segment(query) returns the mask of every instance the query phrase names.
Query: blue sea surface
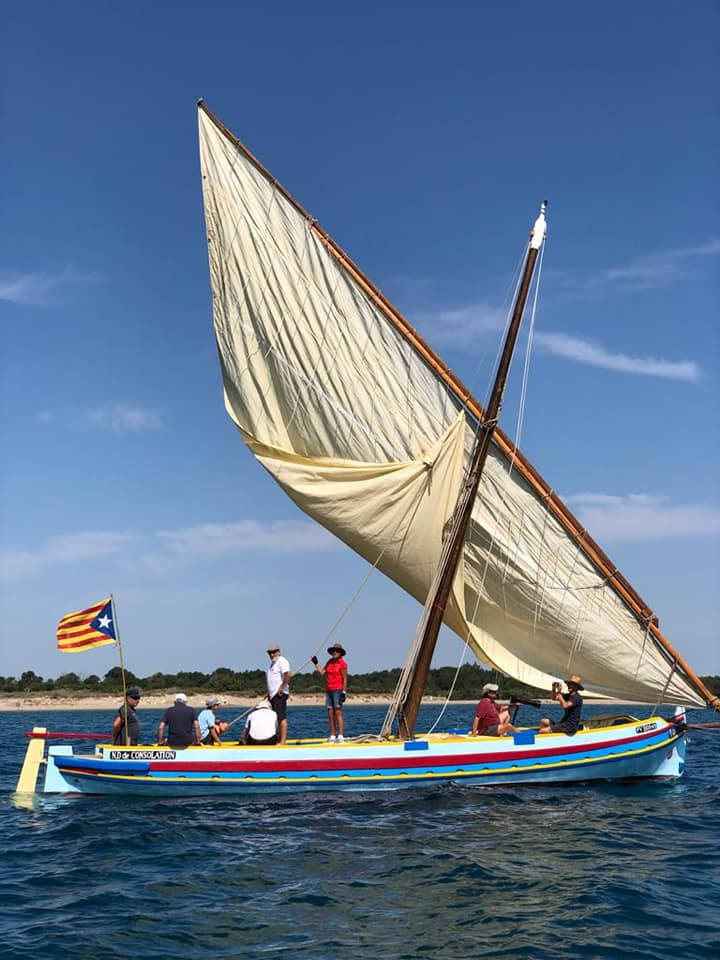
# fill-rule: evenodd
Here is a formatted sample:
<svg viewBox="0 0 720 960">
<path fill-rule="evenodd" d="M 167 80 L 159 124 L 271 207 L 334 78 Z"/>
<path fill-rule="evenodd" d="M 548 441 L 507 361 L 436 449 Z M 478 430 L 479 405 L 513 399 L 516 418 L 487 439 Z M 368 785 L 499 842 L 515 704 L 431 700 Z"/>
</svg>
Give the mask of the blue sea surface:
<svg viewBox="0 0 720 960">
<path fill-rule="evenodd" d="M 435 786 L 417 790 L 171 799 L 43 795 L 21 799 L 12 795 L 27 743 L 22 731 L 41 724 L 52 730 L 105 732 L 113 719 L 107 711 L 41 711 L 0 715 L 0 826 L 3 853 L 0 862 L 0 953 L 6 960 L 70 958 L 304 958 L 308 960 L 444 960 L 468 958 L 707 960 L 720 954 L 720 732 L 691 731 L 685 776 L 681 780 L 558 786 L 495 787 Z M 325 735 L 324 710 L 300 706 L 290 710 L 291 735 Z M 346 712 L 347 734 L 378 731 L 385 708 L 351 707 Z M 470 722 L 471 706 L 450 706 L 439 729 Z M 161 711 L 140 710 L 144 734 L 151 741 Z M 418 729 L 432 725 L 439 708 L 424 706 Z M 536 723 L 538 712 L 524 707 L 518 722 Z M 711 711 L 692 711 L 692 722 L 718 719 Z M 648 716 L 648 708 L 635 708 L 635 716 Z"/>
</svg>

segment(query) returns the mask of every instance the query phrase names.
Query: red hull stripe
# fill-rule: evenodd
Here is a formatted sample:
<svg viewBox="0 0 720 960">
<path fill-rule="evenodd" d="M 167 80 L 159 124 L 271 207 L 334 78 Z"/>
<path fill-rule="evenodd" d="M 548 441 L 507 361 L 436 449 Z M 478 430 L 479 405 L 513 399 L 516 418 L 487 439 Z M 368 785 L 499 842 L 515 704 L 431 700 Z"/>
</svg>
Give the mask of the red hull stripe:
<svg viewBox="0 0 720 960">
<path fill-rule="evenodd" d="M 647 733 L 610 741 L 536 750 L 467 754 L 429 757 L 425 754 L 417 758 L 404 751 L 395 757 L 369 758 L 356 758 L 346 755 L 344 759 L 283 761 L 235 761 L 221 762 L 203 761 L 183 763 L 176 761 L 150 761 L 150 771 L 201 772 L 244 772 L 253 773 L 264 772 L 273 773 L 327 770 L 350 770 L 458 766 L 558 756 L 593 751 L 638 742 L 654 737 L 663 732 L 675 730 L 670 725 Z"/>
</svg>

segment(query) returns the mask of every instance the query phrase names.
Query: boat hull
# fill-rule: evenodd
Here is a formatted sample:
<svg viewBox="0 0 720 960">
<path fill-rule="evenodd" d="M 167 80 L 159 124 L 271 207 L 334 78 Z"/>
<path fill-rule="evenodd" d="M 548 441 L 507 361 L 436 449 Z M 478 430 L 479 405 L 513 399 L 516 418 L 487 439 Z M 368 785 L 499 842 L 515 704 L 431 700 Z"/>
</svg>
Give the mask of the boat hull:
<svg viewBox="0 0 720 960">
<path fill-rule="evenodd" d="M 407 789 L 445 783 L 486 786 L 681 776 L 684 766 L 685 740 L 683 727 L 658 717 L 629 724 L 578 732 L 573 738 L 560 734 L 538 736 L 534 731 L 521 731 L 513 737 L 489 738 L 449 735 L 434 735 L 412 741 L 332 744 L 303 740 L 280 746 L 251 746 L 193 747 L 177 751 L 154 747 L 121 748 L 101 746 L 95 755 L 75 756 L 69 747 L 52 747 L 46 764 L 45 791 L 103 794 L 178 796 Z"/>
</svg>

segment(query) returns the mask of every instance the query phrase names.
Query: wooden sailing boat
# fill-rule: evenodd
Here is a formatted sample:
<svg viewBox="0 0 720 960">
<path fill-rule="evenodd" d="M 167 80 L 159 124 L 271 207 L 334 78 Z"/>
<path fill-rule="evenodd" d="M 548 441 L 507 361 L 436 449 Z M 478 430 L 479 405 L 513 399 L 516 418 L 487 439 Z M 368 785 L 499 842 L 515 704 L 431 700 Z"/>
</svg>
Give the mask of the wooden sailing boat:
<svg viewBox="0 0 720 960">
<path fill-rule="evenodd" d="M 393 707 L 378 742 L 332 744 L 302 741 L 275 747 L 191 748 L 181 751 L 103 746 L 90 758 L 50 751 L 45 789 L 90 792 L 216 793 L 279 790 L 384 788 L 452 780 L 471 783 L 541 782 L 641 776 L 680 776 L 684 765 L 684 717 L 616 718 L 570 736 L 522 731 L 511 738 L 474 738 L 444 734 L 415 738 L 416 719 L 439 628 L 443 621 L 469 644 L 480 660 L 526 683 L 549 689 L 555 678 L 578 672 L 594 695 L 639 702 L 701 707 L 720 704 L 660 631 L 657 618 L 527 460 L 496 425 L 504 387 L 535 263 L 545 238 L 545 204 L 533 228 L 493 391 L 486 411 L 357 266 L 201 101 L 199 105 L 200 148 L 215 326 L 227 411 L 255 456 L 299 507 L 426 605 Z"/>
</svg>

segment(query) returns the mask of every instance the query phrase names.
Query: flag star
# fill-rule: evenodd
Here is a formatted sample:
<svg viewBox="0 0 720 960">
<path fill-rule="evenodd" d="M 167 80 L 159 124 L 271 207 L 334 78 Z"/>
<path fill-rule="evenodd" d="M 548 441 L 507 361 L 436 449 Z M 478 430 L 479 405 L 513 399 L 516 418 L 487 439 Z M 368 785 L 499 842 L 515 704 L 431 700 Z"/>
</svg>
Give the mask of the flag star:
<svg viewBox="0 0 720 960">
<path fill-rule="evenodd" d="M 107 615 L 102 616 L 98 621 L 100 629 L 108 629 L 112 621 Z"/>
</svg>

